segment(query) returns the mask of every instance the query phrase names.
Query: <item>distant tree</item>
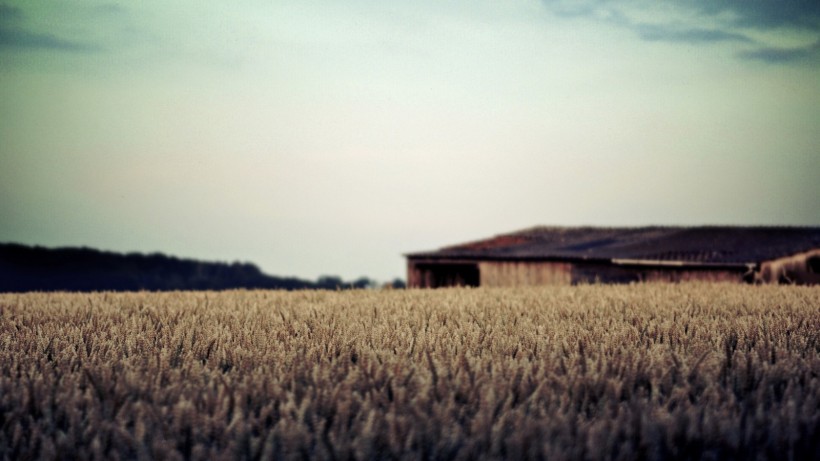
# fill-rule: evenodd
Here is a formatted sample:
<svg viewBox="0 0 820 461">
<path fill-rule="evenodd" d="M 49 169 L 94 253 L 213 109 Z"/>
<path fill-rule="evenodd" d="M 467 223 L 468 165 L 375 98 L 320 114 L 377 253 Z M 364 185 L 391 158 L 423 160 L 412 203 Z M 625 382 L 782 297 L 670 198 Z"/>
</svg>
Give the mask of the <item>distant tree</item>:
<svg viewBox="0 0 820 461">
<path fill-rule="evenodd" d="M 337 276 L 332 276 L 324 275 L 319 277 L 316 283 L 316 288 L 332 290 L 344 288 L 345 284 L 341 278 Z"/>
<path fill-rule="evenodd" d="M 356 289 L 361 289 L 372 288 L 377 286 L 376 282 L 366 277 L 361 277 L 350 283 L 350 287 Z"/>
<path fill-rule="evenodd" d="M 0 244 L 0 292 L 41 291 L 112 291 L 159 290 L 217 290 L 243 288 L 254 289 L 302 289 L 317 288 L 313 282 L 292 277 L 284 278 L 266 275 L 255 264 L 238 262 L 229 263 L 217 262 L 205 262 L 188 259 L 181 259 L 159 253 L 145 254 L 134 253 L 122 254 L 100 251 L 88 248 L 63 248 L 51 249 L 13 244 Z M 329 282 L 334 290 L 341 282 L 340 278 Z"/>
<path fill-rule="evenodd" d="M 406 284 L 403 280 L 399 278 L 395 278 L 391 283 L 391 288 L 396 289 L 404 289 L 406 288 Z"/>
<path fill-rule="evenodd" d="M 383 289 L 389 290 L 396 289 L 405 289 L 406 285 L 404 281 L 399 278 L 397 278 L 392 281 L 386 282 L 381 285 L 382 290 Z"/>
</svg>

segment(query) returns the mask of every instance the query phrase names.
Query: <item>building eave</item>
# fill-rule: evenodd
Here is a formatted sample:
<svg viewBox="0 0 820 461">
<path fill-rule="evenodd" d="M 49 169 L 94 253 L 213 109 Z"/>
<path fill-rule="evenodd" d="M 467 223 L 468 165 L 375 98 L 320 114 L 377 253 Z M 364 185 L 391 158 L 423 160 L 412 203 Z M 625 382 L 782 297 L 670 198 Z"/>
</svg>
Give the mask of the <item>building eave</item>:
<svg viewBox="0 0 820 461">
<path fill-rule="evenodd" d="M 449 263 L 476 262 L 486 261 L 491 262 L 527 262 L 531 263 L 544 262 L 594 264 L 604 264 L 625 267 L 669 269 L 720 270 L 745 271 L 752 270 L 759 266 L 759 262 L 725 263 L 709 263 L 675 260 L 653 260 L 649 259 L 609 258 L 566 257 L 550 256 L 518 256 L 496 255 L 445 255 L 433 253 L 417 253 L 405 255 L 409 262 L 420 263 L 444 262 Z"/>
<path fill-rule="evenodd" d="M 609 262 L 614 265 L 626 267 L 640 267 L 659 268 L 682 269 L 724 270 L 753 270 L 760 265 L 756 262 L 732 263 L 706 263 L 675 260 L 660 260 L 640 259 L 618 258 L 612 258 Z"/>
</svg>

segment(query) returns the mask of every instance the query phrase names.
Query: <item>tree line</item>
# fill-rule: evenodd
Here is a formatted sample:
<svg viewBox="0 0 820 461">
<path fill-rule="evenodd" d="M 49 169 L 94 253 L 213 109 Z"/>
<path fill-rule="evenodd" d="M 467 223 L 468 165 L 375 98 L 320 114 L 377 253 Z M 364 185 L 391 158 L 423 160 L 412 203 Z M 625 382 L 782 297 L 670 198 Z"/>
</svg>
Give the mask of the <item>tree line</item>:
<svg viewBox="0 0 820 461">
<path fill-rule="evenodd" d="M 15 244 L 0 244 L 0 292 L 53 291 L 141 291 L 256 289 L 278 289 L 289 290 L 312 289 L 358 289 L 379 287 L 378 283 L 364 276 L 349 282 L 337 276 L 323 276 L 314 281 L 293 277 L 281 277 L 264 274 L 256 264 L 244 262 L 206 262 L 190 259 L 183 259 L 158 253 L 148 254 L 133 253 L 123 254 L 87 248 L 63 248 L 53 249 Z M 399 278 L 384 285 L 394 288 L 404 288 L 404 282 Z"/>
</svg>

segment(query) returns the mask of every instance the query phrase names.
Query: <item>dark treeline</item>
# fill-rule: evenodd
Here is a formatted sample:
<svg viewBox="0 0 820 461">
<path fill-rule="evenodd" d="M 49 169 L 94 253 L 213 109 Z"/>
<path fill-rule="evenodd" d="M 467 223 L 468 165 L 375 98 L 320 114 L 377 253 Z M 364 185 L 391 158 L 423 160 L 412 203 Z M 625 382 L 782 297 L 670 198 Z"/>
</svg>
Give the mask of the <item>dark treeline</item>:
<svg viewBox="0 0 820 461">
<path fill-rule="evenodd" d="M 189 259 L 182 259 L 161 254 L 114 253 L 85 248 L 66 248 L 52 249 L 14 244 L 0 244 L 0 292 L 51 291 L 148 291 L 251 289 L 333 289 L 366 288 L 375 286 L 375 282 L 364 277 L 348 283 L 335 276 L 322 276 L 316 282 L 292 277 L 278 277 L 265 274 L 255 265 L 250 263 L 239 263 L 205 262 Z M 396 280 L 389 286 L 402 287 L 404 282 Z"/>
</svg>

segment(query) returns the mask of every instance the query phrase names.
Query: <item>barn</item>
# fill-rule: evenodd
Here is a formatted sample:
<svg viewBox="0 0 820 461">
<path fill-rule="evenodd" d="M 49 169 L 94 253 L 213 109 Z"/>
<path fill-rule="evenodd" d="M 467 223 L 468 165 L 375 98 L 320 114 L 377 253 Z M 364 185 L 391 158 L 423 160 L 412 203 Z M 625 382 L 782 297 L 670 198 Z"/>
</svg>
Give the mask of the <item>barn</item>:
<svg viewBox="0 0 820 461">
<path fill-rule="evenodd" d="M 408 287 L 429 288 L 453 286 L 508 286 L 595 283 L 626 283 L 644 281 L 665 281 L 674 282 L 694 280 L 770 283 L 820 284 L 820 227 L 748 227 L 726 226 L 676 227 L 556 227 L 540 226 L 485 239 L 447 247 L 434 251 L 407 254 Z"/>
</svg>

